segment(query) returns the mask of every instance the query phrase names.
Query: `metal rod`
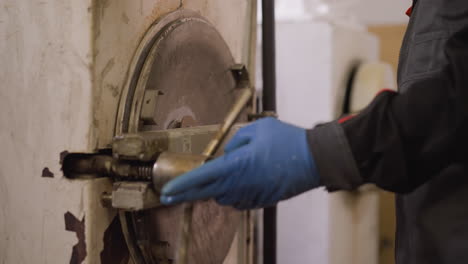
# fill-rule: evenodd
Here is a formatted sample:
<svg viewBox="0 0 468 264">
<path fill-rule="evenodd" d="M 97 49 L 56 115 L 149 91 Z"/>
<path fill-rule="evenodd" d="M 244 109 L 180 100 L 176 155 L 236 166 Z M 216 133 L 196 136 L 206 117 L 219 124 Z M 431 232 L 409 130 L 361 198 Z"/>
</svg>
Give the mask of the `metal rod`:
<svg viewBox="0 0 468 264">
<path fill-rule="evenodd" d="M 275 0 L 262 0 L 262 57 L 263 79 L 263 111 L 276 111 L 276 59 L 275 36 Z M 277 208 L 274 207 L 264 209 L 263 224 L 263 260 L 265 264 L 276 264 L 276 256 L 277 238 L 276 234 L 277 228 Z"/>
<path fill-rule="evenodd" d="M 70 178 L 68 179 L 101 177 L 108 176 L 118 178 L 128 181 L 150 181 L 152 178 L 152 171 L 153 167 L 152 163 L 144 162 L 133 162 L 120 160 L 108 155 L 98 154 L 89 154 L 73 153 L 68 155 L 64 158 L 62 167 L 65 177 Z"/>
<path fill-rule="evenodd" d="M 250 102 L 250 98 L 252 97 L 253 93 L 252 89 L 249 87 L 243 88 L 240 95 L 224 120 L 215 136 L 209 143 L 202 154 L 208 157 L 214 155 L 223 141 L 226 136 L 246 105 Z"/>
<path fill-rule="evenodd" d="M 203 154 L 207 157 L 214 155 L 225 138 L 241 113 L 245 106 L 249 103 L 253 93 L 252 89 L 249 87 L 245 87 L 247 88 L 243 88 L 240 95 L 228 113 L 215 136 L 209 143 L 203 152 Z M 193 212 L 193 203 L 187 203 L 184 207 L 183 219 L 182 223 L 181 234 L 181 238 L 178 253 L 177 251 L 176 262 L 178 264 L 184 264 L 188 263 L 188 255 L 190 239 L 191 227 Z"/>
</svg>

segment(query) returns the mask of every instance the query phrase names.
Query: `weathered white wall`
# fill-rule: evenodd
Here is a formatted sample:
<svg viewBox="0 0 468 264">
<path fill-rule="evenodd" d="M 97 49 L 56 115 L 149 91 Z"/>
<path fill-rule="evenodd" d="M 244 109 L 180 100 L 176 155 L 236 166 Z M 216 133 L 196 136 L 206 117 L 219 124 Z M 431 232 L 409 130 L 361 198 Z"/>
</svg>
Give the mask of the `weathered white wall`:
<svg viewBox="0 0 468 264">
<path fill-rule="evenodd" d="M 90 37 L 91 15 L 88 11 L 91 1 L 27 1 L 3 0 L 0 5 L 0 59 L 2 63 L 0 73 L 1 86 L 0 91 L 0 143 L 1 147 L 0 164 L 0 263 L 68 263 L 70 259 L 71 249 L 77 240 L 75 233 L 65 231 L 64 214 L 68 211 L 81 220 L 84 215 L 83 193 L 87 182 L 71 183 L 61 177 L 59 155 L 64 150 L 84 151 L 88 149 L 88 136 L 91 119 L 92 88 L 90 66 L 92 62 Z M 42 171 L 45 167 L 49 168 L 56 178 L 41 178 Z"/>
<path fill-rule="evenodd" d="M 100 194 L 111 187 L 107 179 L 72 181 L 66 180 L 60 171 L 59 156 L 62 151 L 77 152 L 90 152 L 109 143 L 113 134 L 118 103 L 127 68 L 134 51 L 148 26 L 161 16 L 182 6 L 198 11 L 216 25 L 233 51 L 235 58 L 241 62 L 247 50 L 247 0 L 231 0 L 227 3 L 216 0 L 117 0 L 113 1 L 103 0 L 1 0 L 0 5 L 0 78 L 1 82 L 0 95 L 0 262 L 20 264 L 41 263 L 70 263 L 73 246 L 78 242 L 76 233 L 65 230 L 64 214 L 70 212 L 81 222 L 84 218 L 87 256 L 83 263 L 100 263 L 100 253 L 103 248 L 103 234 L 116 212 L 101 207 Z M 53 173 L 53 177 L 41 177 L 45 167 Z"/>
</svg>

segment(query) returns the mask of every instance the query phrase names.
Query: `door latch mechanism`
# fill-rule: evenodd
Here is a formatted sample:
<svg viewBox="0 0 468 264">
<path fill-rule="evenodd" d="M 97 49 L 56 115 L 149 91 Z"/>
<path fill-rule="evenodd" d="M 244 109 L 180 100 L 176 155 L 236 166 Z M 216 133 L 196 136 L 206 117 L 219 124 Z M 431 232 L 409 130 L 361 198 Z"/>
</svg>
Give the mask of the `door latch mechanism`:
<svg viewBox="0 0 468 264">
<path fill-rule="evenodd" d="M 237 81 L 239 92 L 239 96 L 221 124 L 215 125 L 142 132 L 117 136 L 113 140 L 110 148 L 102 150 L 96 154 L 84 154 L 72 153 L 67 155 L 62 162 L 62 168 L 66 177 L 71 178 L 100 177 L 109 177 L 114 180 L 112 192 L 102 194 L 102 201 L 104 205 L 124 211 L 139 211 L 154 208 L 161 206 L 159 199 L 160 192 L 165 183 L 183 174 L 200 166 L 213 157 L 224 141 L 243 125 L 235 123 L 237 119 L 244 109 L 251 101 L 253 94 L 246 68 L 242 65 L 235 65 L 231 70 Z M 176 258 L 176 263 L 181 264 L 187 263 L 187 255 L 192 217 L 193 204 L 185 204 L 180 243 Z"/>
</svg>

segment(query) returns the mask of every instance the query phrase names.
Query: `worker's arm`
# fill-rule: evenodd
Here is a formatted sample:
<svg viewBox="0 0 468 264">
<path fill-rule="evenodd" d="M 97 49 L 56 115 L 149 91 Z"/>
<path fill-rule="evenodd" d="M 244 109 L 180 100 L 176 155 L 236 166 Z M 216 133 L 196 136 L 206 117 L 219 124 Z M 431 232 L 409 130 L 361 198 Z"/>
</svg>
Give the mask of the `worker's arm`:
<svg viewBox="0 0 468 264">
<path fill-rule="evenodd" d="M 410 192 L 443 170 L 447 169 L 449 164 L 468 160 L 468 30 L 465 29 L 453 35 L 445 44 L 444 53 L 432 54 L 433 50 L 424 50 L 427 56 L 444 56 L 443 59 L 433 58 L 432 62 L 443 62 L 437 66 L 437 70 L 417 75 L 402 83 L 404 93 L 383 92 L 360 114 L 344 122 L 333 122 L 308 131 L 310 146 L 316 161 L 322 184 L 330 190 L 353 189 L 364 183 L 374 183 L 384 189 L 400 193 Z M 409 65 L 409 67 L 420 67 L 424 69 L 424 65 Z"/>
<path fill-rule="evenodd" d="M 450 164 L 459 161 L 464 165 L 468 159 L 468 58 L 468 28 L 455 34 L 446 42 L 443 54 L 424 49 L 425 56 L 443 56 L 429 58 L 436 70 L 415 75 L 402 83 L 403 93 L 383 92 L 359 115 L 342 123 L 335 121 L 308 131 L 271 119 L 261 120 L 241 130 L 227 147 L 225 155 L 168 183 L 163 189 L 161 201 L 166 204 L 213 198 L 223 205 L 229 205 L 242 209 L 256 208 L 270 205 L 319 186 L 319 182 L 329 190 L 352 190 L 365 183 L 374 183 L 384 189 L 400 193 L 409 192 L 426 182 Z M 423 69 L 425 65 L 409 65 Z"/>
<path fill-rule="evenodd" d="M 329 190 L 352 190 L 365 183 L 373 183 L 387 190 L 402 193 L 411 191 L 454 162 L 468 160 L 468 58 L 468 29 L 455 34 L 448 40 L 442 60 L 436 58 L 432 61 L 443 61 L 434 71 L 415 76 L 402 84 L 405 92 L 383 92 L 363 111 L 355 117 L 343 122 L 335 121 L 307 131 L 272 119 L 261 120 L 240 130 L 226 148 L 226 154 L 193 171 L 179 177 L 169 183 L 163 188 L 161 201 L 166 204 L 214 198 L 221 204 L 246 209 L 268 206 L 319 186 L 324 186 Z"/>
</svg>

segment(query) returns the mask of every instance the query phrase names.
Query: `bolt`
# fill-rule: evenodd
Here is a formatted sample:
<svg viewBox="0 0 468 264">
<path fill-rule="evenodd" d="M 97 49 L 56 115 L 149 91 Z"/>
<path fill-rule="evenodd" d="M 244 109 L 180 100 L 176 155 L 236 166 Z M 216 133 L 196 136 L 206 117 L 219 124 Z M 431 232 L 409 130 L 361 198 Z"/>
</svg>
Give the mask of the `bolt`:
<svg viewBox="0 0 468 264">
<path fill-rule="evenodd" d="M 101 198 L 101 203 L 103 207 L 110 208 L 112 207 L 112 194 L 107 192 L 103 192 L 105 193 L 102 193 Z"/>
</svg>

